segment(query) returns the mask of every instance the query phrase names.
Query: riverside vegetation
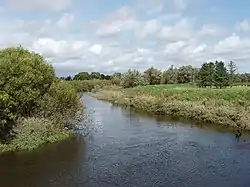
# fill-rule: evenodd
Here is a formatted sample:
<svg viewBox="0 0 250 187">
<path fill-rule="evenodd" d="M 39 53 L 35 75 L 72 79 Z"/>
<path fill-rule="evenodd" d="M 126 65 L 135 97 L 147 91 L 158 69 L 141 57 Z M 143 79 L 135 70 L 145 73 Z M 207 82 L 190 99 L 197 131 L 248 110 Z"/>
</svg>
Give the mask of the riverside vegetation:
<svg viewBox="0 0 250 187">
<path fill-rule="evenodd" d="M 229 127 L 240 129 L 250 130 L 250 74 L 236 74 L 237 67 L 234 62 L 230 62 L 227 69 L 224 62 L 204 63 L 200 69 L 189 66 L 185 66 L 178 69 L 171 67 L 167 70 L 162 72 L 152 67 L 142 73 L 136 70 L 129 70 L 120 77 L 119 81 L 115 80 L 119 87 L 104 87 L 91 94 L 96 98 L 127 106 L 131 106 L 135 108 L 157 114 L 175 116 L 187 118 L 202 122 L 217 124 Z"/>
<path fill-rule="evenodd" d="M 32 150 L 44 144 L 51 143 L 64 139 L 72 137 L 74 134 L 71 129 L 83 118 L 83 107 L 78 93 L 74 86 L 64 80 L 58 79 L 55 75 L 53 67 L 40 55 L 23 48 L 20 46 L 18 47 L 14 47 L 2 49 L 0 51 L 0 152 L 21 151 Z"/>
</svg>

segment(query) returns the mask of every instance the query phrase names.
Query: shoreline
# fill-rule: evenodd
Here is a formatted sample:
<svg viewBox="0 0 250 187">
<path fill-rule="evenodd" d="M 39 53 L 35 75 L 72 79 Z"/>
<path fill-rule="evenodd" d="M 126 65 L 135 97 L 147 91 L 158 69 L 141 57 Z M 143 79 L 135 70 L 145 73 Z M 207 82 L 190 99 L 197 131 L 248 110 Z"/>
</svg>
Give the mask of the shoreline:
<svg viewBox="0 0 250 187">
<path fill-rule="evenodd" d="M 4 144 L 0 143 L 0 156 L 4 154 L 15 153 L 26 153 L 31 152 L 40 148 L 47 145 L 57 143 L 61 141 L 67 140 L 72 138 L 76 136 L 76 135 L 73 131 L 67 130 L 61 130 L 61 131 L 47 137 L 43 139 L 41 139 L 37 141 L 33 141 L 27 142 L 23 141 L 15 142 L 15 139 L 9 143 L 8 144 Z M 39 137 L 34 137 L 36 136 L 32 137 L 35 138 L 39 139 Z"/>
<path fill-rule="evenodd" d="M 124 90 L 100 90 L 94 93 L 90 93 L 90 96 L 94 97 L 99 100 L 107 101 L 117 105 L 135 108 L 136 109 L 153 114 L 165 116 L 181 117 L 182 118 L 196 121 L 197 122 L 203 122 L 207 124 L 219 125 L 223 127 L 232 129 L 233 130 L 241 130 L 250 132 L 250 125 L 248 120 L 250 117 L 247 116 L 248 112 L 242 113 L 244 108 L 237 108 L 221 106 L 216 108 L 209 106 L 205 106 L 202 102 L 186 101 L 173 100 L 169 101 L 163 97 L 158 97 L 154 95 L 142 93 L 129 93 Z"/>
</svg>

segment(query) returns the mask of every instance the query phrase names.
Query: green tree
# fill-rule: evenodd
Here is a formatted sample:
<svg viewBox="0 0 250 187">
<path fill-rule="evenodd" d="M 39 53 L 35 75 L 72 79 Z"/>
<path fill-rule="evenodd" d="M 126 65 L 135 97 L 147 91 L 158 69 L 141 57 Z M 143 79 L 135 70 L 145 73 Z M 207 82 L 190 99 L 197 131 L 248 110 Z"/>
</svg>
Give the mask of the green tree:
<svg viewBox="0 0 250 187">
<path fill-rule="evenodd" d="M 144 74 L 145 79 L 147 80 L 150 85 L 154 85 L 162 83 L 161 82 L 161 74 L 162 74 L 160 70 L 159 70 L 155 68 L 151 67 L 145 71 Z"/>
<path fill-rule="evenodd" d="M 140 85 L 144 85 L 148 84 L 144 77 L 139 71 L 135 70 L 133 70 L 129 69 L 126 73 L 123 74 L 121 81 L 121 86 L 124 88 L 128 88 L 135 87 Z"/>
<path fill-rule="evenodd" d="M 90 76 L 88 72 L 81 72 L 77 74 L 76 74 L 73 79 L 76 80 L 89 80 L 90 78 Z"/>
<path fill-rule="evenodd" d="M 30 116 L 33 110 L 37 105 L 39 100 L 49 89 L 51 85 L 56 78 L 54 71 L 51 65 L 43 59 L 43 57 L 38 54 L 29 51 L 20 46 L 16 47 L 7 48 L 0 50 L 0 106 L 1 116 L 0 123 L 0 131 L 6 127 L 17 116 Z"/>
<path fill-rule="evenodd" d="M 68 76 L 64 79 L 67 81 L 72 81 L 72 77 L 70 76 Z"/>
<path fill-rule="evenodd" d="M 112 78 L 116 77 L 117 78 L 121 78 L 122 77 L 122 73 L 118 72 L 116 72 L 111 76 Z"/>
<path fill-rule="evenodd" d="M 90 75 L 90 79 L 101 79 L 101 74 L 98 72 L 92 72 Z"/>
<path fill-rule="evenodd" d="M 161 80 L 161 84 L 173 84 L 177 83 L 178 73 L 178 69 L 176 68 L 173 67 L 175 66 L 171 65 L 168 70 L 164 71 L 162 74 Z"/>
<path fill-rule="evenodd" d="M 216 61 L 215 64 L 214 81 L 215 86 L 218 88 L 223 88 L 229 85 L 229 75 L 227 71 L 227 67 L 226 69 L 224 62 L 220 61 L 221 62 Z"/>
<path fill-rule="evenodd" d="M 183 66 L 178 69 L 178 78 L 177 76 L 178 83 L 189 83 L 193 81 L 193 68 L 190 64 L 189 66 Z"/>
<path fill-rule="evenodd" d="M 210 85 L 209 80 L 209 76 L 211 76 L 210 73 L 210 67 L 208 63 L 203 63 L 200 70 L 198 74 L 198 86 L 202 87 L 206 87 Z"/>
<path fill-rule="evenodd" d="M 215 64 L 213 62 L 209 62 L 208 65 L 208 70 L 209 74 L 207 78 L 208 85 L 209 85 L 211 89 L 214 84 L 215 67 Z"/>
<path fill-rule="evenodd" d="M 237 67 L 236 63 L 232 61 L 230 61 L 228 65 L 229 77 L 229 83 L 232 88 L 232 85 L 235 80 L 235 74 L 238 68 Z"/>
</svg>

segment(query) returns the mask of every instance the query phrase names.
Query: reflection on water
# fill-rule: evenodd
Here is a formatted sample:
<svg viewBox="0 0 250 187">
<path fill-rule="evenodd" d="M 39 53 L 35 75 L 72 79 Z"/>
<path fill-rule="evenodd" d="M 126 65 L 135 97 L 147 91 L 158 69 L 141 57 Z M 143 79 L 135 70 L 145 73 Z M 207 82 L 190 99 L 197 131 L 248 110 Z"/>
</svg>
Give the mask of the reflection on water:
<svg viewBox="0 0 250 187">
<path fill-rule="evenodd" d="M 236 187 L 234 186 L 246 187 L 250 187 L 250 143 L 247 135 L 242 136 L 238 142 L 235 138 L 233 134 L 220 128 L 215 129 L 203 124 L 202 128 L 198 128 L 196 124 L 192 126 L 190 122 L 182 120 L 181 122 L 176 119 L 157 116 L 153 116 L 140 112 L 136 112 L 132 109 L 127 109 L 113 106 L 109 103 L 98 101 L 84 94 L 84 101 L 90 113 L 91 117 L 95 122 L 95 130 L 87 136 L 78 136 L 71 140 L 52 145 L 47 146 L 31 153 L 2 155 L 0 158 L 0 175 L 1 187 L 73 187 L 81 186 L 92 187 L 134 186 L 138 187 L 143 186 L 147 187 L 156 186 L 183 187 L 187 186 L 194 187 L 218 187 Z"/>
<path fill-rule="evenodd" d="M 84 162 L 85 156 L 85 143 L 81 137 L 77 137 L 67 141 L 65 141 L 60 143 L 47 146 L 36 151 L 32 153 L 25 153 L 2 155 L 0 158 L 0 176 L 1 186 L 7 187 L 24 186 L 46 186 L 50 184 L 56 184 L 58 179 L 66 172 L 76 170 L 78 169 L 78 161 Z"/>
</svg>

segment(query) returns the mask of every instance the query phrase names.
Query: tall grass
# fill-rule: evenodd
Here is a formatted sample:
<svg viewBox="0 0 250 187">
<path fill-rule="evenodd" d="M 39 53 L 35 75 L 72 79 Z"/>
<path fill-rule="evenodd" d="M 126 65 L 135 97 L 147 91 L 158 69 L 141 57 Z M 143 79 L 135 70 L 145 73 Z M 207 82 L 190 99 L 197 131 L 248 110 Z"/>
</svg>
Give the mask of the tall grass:
<svg viewBox="0 0 250 187">
<path fill-rule="evenodd" d="M 158 85 L 156 86 L 145 86 L 127 89 L 121 91 L 105 90 L 101 90 L 93 95 L 97 98 L 110 101 L 115 103 L 134 107 L 139 109 L 157 114 L 166 115 L 178 116 L 196 120 L 202 122 L 211 123 L 238 128 L 250 130 L 250 87 L 237 87 L 222 89 L 199 88 L 189 85 Z"/>
</svg>

